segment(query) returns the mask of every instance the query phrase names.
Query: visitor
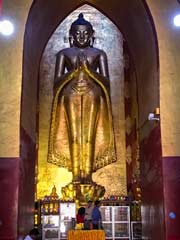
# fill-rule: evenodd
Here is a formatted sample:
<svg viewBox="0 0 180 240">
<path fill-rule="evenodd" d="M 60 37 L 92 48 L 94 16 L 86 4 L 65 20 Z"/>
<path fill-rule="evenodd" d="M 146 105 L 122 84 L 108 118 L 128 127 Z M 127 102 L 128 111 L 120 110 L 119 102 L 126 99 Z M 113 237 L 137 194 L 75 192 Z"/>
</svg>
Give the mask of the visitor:
<svg viewBox="0 0 180 240">
<path fill-rule="evenodd" d="M 31 230 L 30 230 L 29 234 L 23 239 L 25 240 L 37 240 L 39 233 L 38 229 L 34 228 Z"/>
<path fill-rule="evenodd" d="M 82 223 L 84 224 L 85 212 L 85 208 L 84 207 L 80 207 L 78 210 L 78 212 L 76 216 L 76 218 L 77 224 Z"/>
<path fill-rule="evenodd" d="M 92 211 L 92 219 L 93 229 L 102 229 L 102 220 L 101 213 L 99 209 L 101 202 L 98 200 L 96 200 L 94 204 L 94 207 Z"/>
<path fill-rule="evenodd" d="M 92 220 L 93 203 L 92 200 L 89 200 L 85 209 L 85 215 L 84 228 L 85 230 L 89 230 L 93 229 Z"/>
</svg>

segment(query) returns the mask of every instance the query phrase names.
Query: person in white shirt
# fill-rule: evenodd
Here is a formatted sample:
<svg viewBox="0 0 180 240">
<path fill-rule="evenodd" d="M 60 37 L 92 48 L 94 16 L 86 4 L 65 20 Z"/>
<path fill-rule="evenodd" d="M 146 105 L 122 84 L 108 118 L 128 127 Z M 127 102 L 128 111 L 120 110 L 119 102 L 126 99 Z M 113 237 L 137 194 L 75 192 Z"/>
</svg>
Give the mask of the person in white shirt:
<svg viewBox="0 0 180 240">
<path fill-rule="evenodd" d="M 86 207 L 85 212 L 85 217 L 84 228 L 87 230 L 91 230 L 93 228 L 92 225 L 92 212 L 94 205 L 93 207 L 93 203 L 92 200 L 89 200 Z"/>
<path fill-rule="evenodd" d="M 36 240 L 39 234 L 39 233 L 38 229 L 34 228 L 31 230 L 30 230 L 29 234 L 23 239 L 25 240 Z"/>
</svg>

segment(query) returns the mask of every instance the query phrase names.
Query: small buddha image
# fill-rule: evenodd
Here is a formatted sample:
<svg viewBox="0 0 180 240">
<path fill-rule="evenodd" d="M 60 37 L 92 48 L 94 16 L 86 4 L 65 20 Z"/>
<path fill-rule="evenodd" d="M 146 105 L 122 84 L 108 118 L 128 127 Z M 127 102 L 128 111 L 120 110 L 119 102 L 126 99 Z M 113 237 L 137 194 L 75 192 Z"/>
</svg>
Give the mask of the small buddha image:
<svg viewBox="0 0 180 240">
<path fill-rule="evenodd" d="M 54 200 L 58 199 L 59 197 L 56 191 L 56 189 L 55 184 L 52 189 L 52 191 L 50 195 L 51 199 Z"/>
<path fill-rule="evenodd" d="M 62 195 L 64 200 L 74 200 L 76 195 L 76 193 L 73 187 L 73 185 L 71 182 L 68 186 L 64 187 L 62 187 Z"/>
</svg>

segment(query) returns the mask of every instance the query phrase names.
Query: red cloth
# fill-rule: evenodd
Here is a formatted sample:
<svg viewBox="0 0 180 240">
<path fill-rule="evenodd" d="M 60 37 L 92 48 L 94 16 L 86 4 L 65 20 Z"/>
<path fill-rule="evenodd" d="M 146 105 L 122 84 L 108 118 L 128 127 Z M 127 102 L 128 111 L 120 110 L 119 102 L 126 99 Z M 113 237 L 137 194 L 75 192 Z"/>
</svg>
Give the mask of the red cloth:
<svg viewBox="0 0 180 240">
<path fill-rule="evenodd" d="M 77 223 L 84 223 L 84 216 L 86 215 L 82 215 L 78 214 L 76 216 Z"/>
</svg>

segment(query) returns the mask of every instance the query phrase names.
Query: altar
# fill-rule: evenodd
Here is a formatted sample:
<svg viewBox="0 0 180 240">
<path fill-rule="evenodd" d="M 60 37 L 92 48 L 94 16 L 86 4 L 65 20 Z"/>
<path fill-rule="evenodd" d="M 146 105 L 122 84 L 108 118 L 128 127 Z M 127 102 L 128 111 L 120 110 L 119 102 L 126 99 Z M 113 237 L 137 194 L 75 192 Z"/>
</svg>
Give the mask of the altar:
<svg viewBox="0 0 180 240">
<path fill-rule="evenodd" d="M 105 240 L 105 232 L 102 230 L 70 230 L 68 231 L 67 240 Z"/>
</svg>

